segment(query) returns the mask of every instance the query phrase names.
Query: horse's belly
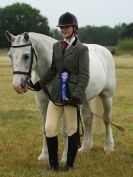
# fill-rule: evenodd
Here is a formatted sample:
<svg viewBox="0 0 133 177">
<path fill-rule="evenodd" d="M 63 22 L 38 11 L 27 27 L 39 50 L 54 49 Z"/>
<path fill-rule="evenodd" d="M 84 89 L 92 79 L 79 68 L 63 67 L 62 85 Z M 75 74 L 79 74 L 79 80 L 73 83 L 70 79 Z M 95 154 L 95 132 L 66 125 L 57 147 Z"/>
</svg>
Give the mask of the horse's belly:
<svg viewBox="0 0 133 177">
<path fill-rule="evenodd" d="M 106 83 L 106 81 L 105 76 L 104 78 L 102 74 L 102 77 L 100 72 L 99 75 L 95 77 L 91 78 L 90 78 L 87 89 L 86 90 L 86 94 L 88 99 L 90 100 L 94 98 L 100 94 L 105 87 Z M 95 80 L 92 80 L 93 79 Z"/>
<path fill-rule="evenodd" d="M 97 52 L 96 52 L 89 50 L 90 52 L 89 51 L 90 65 L 89 71 L 90 75 L 89 73 L 90 76 L 88 86 L 86 90 L 86 93 L 87 97 L 89 100 L 92 99 L 101 93 L 104 88 L 105 88 L 106 84 L 106 76 L 107 78 L 104 66 L 101 59 L 101 56 L 98 55 Z"/>
</svg>

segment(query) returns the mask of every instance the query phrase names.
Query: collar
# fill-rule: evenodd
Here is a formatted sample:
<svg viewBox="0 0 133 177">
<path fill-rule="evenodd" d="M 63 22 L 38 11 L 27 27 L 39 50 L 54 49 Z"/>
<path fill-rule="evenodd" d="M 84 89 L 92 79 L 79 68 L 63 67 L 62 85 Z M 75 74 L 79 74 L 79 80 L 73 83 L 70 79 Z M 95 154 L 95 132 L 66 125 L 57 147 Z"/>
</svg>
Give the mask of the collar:
<svg viewBox="0 0 133 177">
<path fill-rule="evenodd" d="M 67 49 L 72 45 L 76 38 L 75 37 L 74 35 L 71 39 L 64 39 L 64 41 L 68 43 L 68 45 L 66 49 Z"/>
</svg>

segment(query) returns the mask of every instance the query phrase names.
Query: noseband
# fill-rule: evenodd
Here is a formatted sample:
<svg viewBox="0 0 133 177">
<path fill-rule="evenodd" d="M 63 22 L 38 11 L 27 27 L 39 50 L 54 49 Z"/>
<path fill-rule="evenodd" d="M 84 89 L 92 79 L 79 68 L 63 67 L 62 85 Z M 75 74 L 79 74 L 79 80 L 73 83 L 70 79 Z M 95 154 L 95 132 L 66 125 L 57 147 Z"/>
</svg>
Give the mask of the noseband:
<svg viewBox="0 0 133 177">
<path fill-rule="evenodd" d="M 34 54 L 37 62 L 37 56 L 35 51 L 31 43 L 28 44 L 21 45 L 15 46 L 11 45 L 11 48 L 20 48 L 24 47 L 31 46 L 31 60 L 29 70 L 28 72 L 18 71 L 14 71 L 13 69 L 13 74 L 19 74 L 26 75 L 30 77 L 31 77 L 31 73 L 33 62 L 33 60 Z"/>
</svg>

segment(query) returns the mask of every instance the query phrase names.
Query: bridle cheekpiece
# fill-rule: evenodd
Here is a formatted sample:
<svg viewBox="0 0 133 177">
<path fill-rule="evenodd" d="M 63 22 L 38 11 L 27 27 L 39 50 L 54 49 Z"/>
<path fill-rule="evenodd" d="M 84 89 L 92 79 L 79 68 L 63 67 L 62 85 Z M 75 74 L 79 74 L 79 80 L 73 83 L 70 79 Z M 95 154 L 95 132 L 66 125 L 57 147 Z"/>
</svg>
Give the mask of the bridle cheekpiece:
<svg viewBox="0 0 133 177">
<path fill-rule="evenodd" d="M 20 48 L 24 47 L 31 46 L 31 60 L 29 70 L 28 72 L 20 71 L 14 71 L 13 69 L 13 74 L 19 74 L 26 75 L 30 77 L 31 77 L 32 66 L 33 64 L 33 60 L 34 54 L 37 62 L 37 55 L 34 48 L 33 49 L 32 43 L 27 43 L 29 44 L 18 45 L 14 46 L 16 45 L 11 45 L 11 48 Z"/>
</svg>

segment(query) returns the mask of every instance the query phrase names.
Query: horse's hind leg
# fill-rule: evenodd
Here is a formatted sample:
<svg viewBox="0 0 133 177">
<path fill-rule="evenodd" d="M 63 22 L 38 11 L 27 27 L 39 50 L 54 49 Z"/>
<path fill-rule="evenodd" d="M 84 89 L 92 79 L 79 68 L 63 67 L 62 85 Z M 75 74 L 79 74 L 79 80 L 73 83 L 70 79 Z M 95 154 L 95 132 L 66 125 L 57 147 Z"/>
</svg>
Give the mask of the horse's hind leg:
<svg viewBox="0 0 133 177">
<path fill-rule="evenodd" d="M 82 145 L 80 149 L 78 150 L 81 152 L 87 151 L 89 150 L 93 147 L 92 132 L 92 122 L 93 114 L 92 116 L 91 110 L 90 108 L 87 100 L 85 100 L 84 99 L 83 106 L 85 109 L 82 108 L 82 110 L 81 108 L 83 120 L 84 126 L 84 136 Z M 88 110 L 85 110 L 86 109 Z"/>
<path fill-rule="evenodd" d="M 105 122 L 106 132 L 106 140 L 104 146 L 104 150 L 105 152 L 109 152 L 113 151 L 114 146 L 114 142 L 113 138 L 112 129 L 110 122 L 111 122 L 111 118 L 112 102 L 112 96 L 108 96 L 108 93 L 107 92 L 103 92 L 100 96 L 101 96 L 104 108 L 104 117 L 105 121 L 103 122 Z"/>
</svg>

